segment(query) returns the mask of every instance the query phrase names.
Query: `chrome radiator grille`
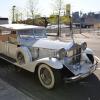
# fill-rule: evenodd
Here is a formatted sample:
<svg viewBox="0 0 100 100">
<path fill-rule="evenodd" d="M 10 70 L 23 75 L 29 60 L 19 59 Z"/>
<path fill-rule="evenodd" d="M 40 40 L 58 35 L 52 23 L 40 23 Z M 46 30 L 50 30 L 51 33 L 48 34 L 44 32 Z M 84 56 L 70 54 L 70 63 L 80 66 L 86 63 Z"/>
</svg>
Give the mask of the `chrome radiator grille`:
<svg viewBox="0 0 100 100">
<path fill-rule="evenodd" d="M 78 47 L 74 49 L 73 52 L 72 62 L 73 64 L 78 63 L 80 63 L 81 57 L 81 47 L 80 46 L 76 46 Z"/>
</svg>

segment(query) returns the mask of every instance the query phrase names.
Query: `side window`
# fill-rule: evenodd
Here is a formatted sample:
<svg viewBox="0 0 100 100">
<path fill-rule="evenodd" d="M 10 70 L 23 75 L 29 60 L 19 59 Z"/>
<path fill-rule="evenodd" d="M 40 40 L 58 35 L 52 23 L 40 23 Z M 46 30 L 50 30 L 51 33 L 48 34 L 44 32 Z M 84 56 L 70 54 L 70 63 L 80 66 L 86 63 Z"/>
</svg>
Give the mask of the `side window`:
<svg viewBox="0 0 100 100">
<path fill-rule="evenodd" d="M 0 30 L 0 41 L 4 41 L 2 42 L 8 41 L 8 35 L 12 32 L 10 31 L 6 31 Z"/>
<path fill-rule="evenodd" d="M 16 31 L 11 31 L 11 34 L 8 35 L 8 40 L 10 43 L 17 44 L 17 40 Z"/>
</svg>

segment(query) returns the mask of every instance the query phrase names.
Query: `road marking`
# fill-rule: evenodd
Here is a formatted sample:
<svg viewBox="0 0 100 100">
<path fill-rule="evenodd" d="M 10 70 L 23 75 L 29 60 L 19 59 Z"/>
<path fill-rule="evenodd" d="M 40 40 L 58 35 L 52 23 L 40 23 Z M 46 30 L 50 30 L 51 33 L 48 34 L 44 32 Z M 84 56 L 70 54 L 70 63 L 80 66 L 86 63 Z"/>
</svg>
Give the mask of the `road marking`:
<svg viewBox="0 0 100 100">
<path fill-rule="evenodd" d="M 100 67 L 95 68 L 99 70 L 100 70 Z"/>
<path fill-rule="evenodd" d="M 100 58 L 96 56 L 93 56 L 97 59 L 98 63 L 100 63 Z"/>
<path fill-rule="evenodd" d="M 98 62 L 99 64 L 100 62 L 100 58 L 96 56 L 94 56 L 95 58 Z M 100 70 L 100 67 L 95 68 L 99 70 Z"/>
</svg>

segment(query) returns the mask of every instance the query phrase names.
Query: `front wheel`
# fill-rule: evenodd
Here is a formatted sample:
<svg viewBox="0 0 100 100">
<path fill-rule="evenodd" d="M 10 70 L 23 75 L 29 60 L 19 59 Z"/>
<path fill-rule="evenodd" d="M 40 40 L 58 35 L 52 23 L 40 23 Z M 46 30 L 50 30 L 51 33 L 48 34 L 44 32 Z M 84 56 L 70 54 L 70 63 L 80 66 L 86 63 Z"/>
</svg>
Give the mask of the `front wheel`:
<svg viewBox="0 0 100 100">
<path fill-rule="evenodd" d="M 42 85 L 43 86 L 48 89 L 50 89 L 54 88 L 54 87 L 58 81 L 59 80 L 58 77 L 59 75 L 60 76 L 60 73 L 58 73 L 58 75 L 54 72 L 54 70 L 47 65 L 45 64 L 41 64 L 38 69 L 38 76 L 39 80 Z M 56 79 L 57 79 L 57 80 L 56 81 Z M 60 78 L 60 77 L 59 77 L 59 78 Z"/>
</svg>

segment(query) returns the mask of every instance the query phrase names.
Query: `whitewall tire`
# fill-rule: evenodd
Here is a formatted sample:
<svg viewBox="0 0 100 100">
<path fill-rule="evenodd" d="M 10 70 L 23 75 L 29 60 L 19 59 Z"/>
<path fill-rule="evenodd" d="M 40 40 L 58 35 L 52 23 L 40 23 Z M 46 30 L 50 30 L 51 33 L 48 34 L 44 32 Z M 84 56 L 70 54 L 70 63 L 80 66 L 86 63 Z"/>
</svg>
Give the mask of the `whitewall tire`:
<svg viewBox="0 0 100 100">
<path fill-rule="evenodd" d="M 41 64 L 38 69 L 38 76 L 39 80 L 42 85 L 43 86 L 48 89 L 50 89 L 54 88 L 55 84 L 55 78 L 53 70 L 47 65 L 45 64 Z"/>
</svg>

